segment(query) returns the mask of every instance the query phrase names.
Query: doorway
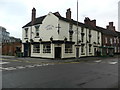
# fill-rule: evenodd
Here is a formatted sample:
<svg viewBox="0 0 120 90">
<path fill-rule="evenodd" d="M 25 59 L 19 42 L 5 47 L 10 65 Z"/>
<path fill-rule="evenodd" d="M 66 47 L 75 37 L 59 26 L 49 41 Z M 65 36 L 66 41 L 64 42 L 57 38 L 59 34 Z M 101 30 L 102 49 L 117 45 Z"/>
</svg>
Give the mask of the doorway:
<svg viewBox="0 0 120 90">
<path fill-rule="evenodd" d="M 24 44 L 24 55 L 25 57 L 29 57 L 30 55 L 30 45 L 28 44 Z"/>
<path fill-rule="evenodd" d="M 61 47 L 55 47 L 55 59 L 61 59 Z"/>
</svg>

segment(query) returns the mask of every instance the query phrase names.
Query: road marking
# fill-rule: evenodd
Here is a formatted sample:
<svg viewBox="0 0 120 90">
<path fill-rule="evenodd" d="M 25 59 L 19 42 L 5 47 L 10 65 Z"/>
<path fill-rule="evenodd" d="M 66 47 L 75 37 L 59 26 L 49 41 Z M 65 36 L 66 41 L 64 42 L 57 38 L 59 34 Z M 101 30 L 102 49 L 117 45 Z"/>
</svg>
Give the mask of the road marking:
<svg viewBox="0 0 120 90">
<path fill-rule="evenodd" d="M 10 62 L 8 62 L 0 62 L 0 64 L 6 64 Z"/>
<path fill-rule="evenodd" d="M 17 66 L 16 68 L 18 69 L 22 69 L 27 68 L 22 66 Z"/>
<path fill-rule="evenodd" d="M 38 67 L 43 65 L 40 64 L 36 64 L 33 66 L 37 66 Z"/>
<path fill-rule="evenodd" d="M 33 64 L 35 65 L 30 65 L 22 66 L 10 67 L 5 67 L 7 68 L 0 67 L 0 71 L 7 70 L 7 71 L 12 70 L 22 69 L 27 68 L 39 67 L 44 66 L 53 65 L 55 64 Z"/>
<path fill-rule="evenodd" d="M 98 61 L 93 61 L 97 63 L 98 63 L 102 61 L 103 60 L 96 60 Z"/>
<path fill-rule="evenodd" d="M 6 68 L 2 68 L 2 70 L 13 70 L 17 69 L 13 67 L 10 67 Z"/>
<path fill-rule="evenodd" d="M 114 64 L 112 65 L 119 63 L 114 61 L 112 62 L 107 62 L 110 64 Z"/>
</svg>

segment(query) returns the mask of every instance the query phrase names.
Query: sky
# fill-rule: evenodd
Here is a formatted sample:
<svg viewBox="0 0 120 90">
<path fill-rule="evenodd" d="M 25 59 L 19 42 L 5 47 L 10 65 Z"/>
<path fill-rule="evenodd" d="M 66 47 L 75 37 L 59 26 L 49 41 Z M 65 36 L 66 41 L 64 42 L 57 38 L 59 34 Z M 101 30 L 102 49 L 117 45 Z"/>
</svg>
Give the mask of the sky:
<svg viewBox="0 0 120 90">
<path fill-rule="evenodd" d="M 66 10 L 69 8 L 71 8 L 72 14 L 72 18 L 75 20 L 77 20 L 77 0 L 0 0 L 0 26 L 2 26 L 6 28 L 9 33 L 10 31 L 10 36 L 13 36 L 17 38 L 22 38 L 22 26 L 23 26 L 29 22 L 30 22 L 31 18 L 31 11 L 34 6 L 36 9 L 36 17 L 39 17 L 48 14 L 49 12 L 53 12 L 59 11 L 59 12 L 64 18 L 66 15 Z M 115 25 L 117 32 L 118 30 L 118 1 L 120 0 L 78 0 L 79 4 L 78 8 L 79 10 L 79 22 L 85 23 L 84 22 L 85 17 L 89 17 L 91 20 L 96 19 L 96 25 L 101 27 L 106 28 L 106 25 L 110 24 L 108 23 L 110 22 L 114 22 L 114 27 Z"/>
</svg>

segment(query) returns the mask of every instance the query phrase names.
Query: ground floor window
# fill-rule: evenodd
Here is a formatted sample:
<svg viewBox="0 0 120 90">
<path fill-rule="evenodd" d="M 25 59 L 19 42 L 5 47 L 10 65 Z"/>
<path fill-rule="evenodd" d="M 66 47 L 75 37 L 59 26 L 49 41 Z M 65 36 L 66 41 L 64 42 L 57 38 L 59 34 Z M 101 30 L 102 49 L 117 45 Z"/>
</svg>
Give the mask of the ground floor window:
<svg viewBox="0 0 120 90">
<path fill-rule="evenodd" d="M 33 47 L 33 53 L 40 53 L 40 44 L 34 44 Z"/>
<path fill-rule="evenodd" d="M 51 53 L 51 44 L 43 44 L 43 53 Z"/>
<path fill-rule="evenodd" d="M 65 53 L 72 53 L 73 52 L 72 48 L 72 44 L 65 44 Z"/>
</svg>

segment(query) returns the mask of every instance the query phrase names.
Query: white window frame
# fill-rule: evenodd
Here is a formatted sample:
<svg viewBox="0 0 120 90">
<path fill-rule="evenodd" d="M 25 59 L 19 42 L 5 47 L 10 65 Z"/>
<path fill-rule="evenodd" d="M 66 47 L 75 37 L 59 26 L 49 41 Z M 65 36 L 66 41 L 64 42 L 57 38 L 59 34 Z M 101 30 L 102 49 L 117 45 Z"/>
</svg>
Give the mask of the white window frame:
<svg viewBox="0 0 120 90">
<path fill-rule="evenodd" d="M 33 53 L 40 53 L 40 44 L 33 44 Z"/>
<path fill-rule="evenodd" d="M 73 53 L 73 45 L 71 44 L 65 44 L 65 53 Z"/>
<path fill-rule="evenodd" d="M 51 53 L 51 44 L 43 44 L 43 53 Z"/>
</svg>

